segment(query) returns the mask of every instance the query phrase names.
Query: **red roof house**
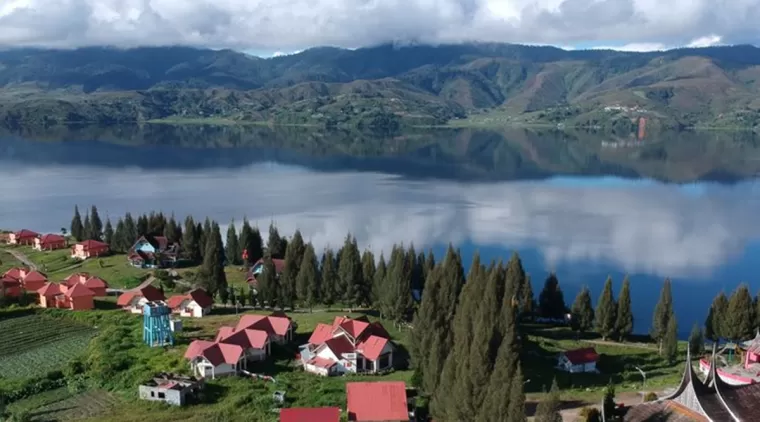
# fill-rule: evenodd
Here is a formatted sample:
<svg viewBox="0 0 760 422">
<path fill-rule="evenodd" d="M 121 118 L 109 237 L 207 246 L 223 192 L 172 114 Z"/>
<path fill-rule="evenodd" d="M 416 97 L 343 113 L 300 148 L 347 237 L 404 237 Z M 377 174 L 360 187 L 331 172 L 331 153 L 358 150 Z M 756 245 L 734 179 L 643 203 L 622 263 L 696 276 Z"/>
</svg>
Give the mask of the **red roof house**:
<svg viewBox="0 0 760 422">
<path fill-rule="evenodd" d="M 47 250 L 51 250 L 62 249 L 67 246 L 67 242 L 65 237 L 61 235 L 55 234 L 45 234 L 44 236 L 38 237 L 34 239 L 34 244 L 33 248 L 40 251 Z"/>
<path fill-rule="evenodd" d="M 596 365 L 600 357 L 593 347 L 589 347 L 562 352 L 558 357 L 558 368 L 565 371 L 573 373 L 582 372 L 597 372 Z"/>
<path fill-rule="evenodd" d="M 94 302 L 95 292 L 86 287 L 82 284 L 76 284 L 72 287 L 68 287 L 63 294 L 64 298 L 64 307 L 74 310 L 85 310 L 94 309 Z"/>
<path fill-rule="evenodd" d="M 110 250 L 109 245 L 103 242 L 92 240 L 85 240 L 87 241 L 80 242 L 72 246 L 71 251 L 71 256 L 72 258 L 84 260 L 92 257 L 96 257 L 108 254 Z"/>
<path fill-rule="evenodd" d="M 267 332 L 275 343 L 283 344 L 292 340 L 294 328 L 292 321 L 289 317 L 275 316 L 270 315 L 244 314 L 234 329 L 237 331 L 248 328 L 261 330 Z"/>
<path fill-rule="evenodd" d="M 26 273 L 22 280 L 22 285 L 25 290 L 31 292 L 35 292 L 41 288 L 47 283 L 48 279 L 46 275 L 38 271 L 31 271 Z"/>
<path fill-rule="evenodd" d="M 184 357 L 190 360 L 195 375 L 201 377 L 209 377 L 213 379 L 217 376 L 226 375 L 234 375 L 241 369 L 246 368 L 246 356 L 244 349 L 240 345 L 205 341 L 201 340 L 195 340 L 189 345 Z"/>
<path fill-rule="evenodd" d="M 321 407 L 319 408 L 284 408 L 280 410 L 280 422 L 340 422 L 340 409 L 336 407 Z"/>
<path fill-rule="evenodd" d="M 68 287 L 72 287 L 76 284 L 82 284 L 95 293 L 96 297 L 103 297 L 107 295 L 108 283 L 102 279 L 85 272 L 72 274 L 63 280 Z"/>
<path fill-rule="evenodd" d="M 406 422 L 410 421 L 407 399 L 406 388 L 404 382 L 350 382 L 346 384 L 348 420 L 359 422 Z"/>
<path fill-rule="evenodd" d="M 57 297 L 63 293 L 59 284 L 55 283 L 46 283 L 43 287 L 39 288 L 37 292 L 39 296 L 39 303 L 41 307 L 46 308 L 56 308 L 58 305 L 56 297 Z"/>
<path fill-rule="evenodd" d="M 130 290 L 123 292 L 117 299 L 117 305 L 133 313 L 142 313 L 144 304 L 155 301 L 165 301 L 166 299 L 163 292 L 150 284 L 142 288 Z"/>
<path fill-rule="evenodd" d="M 346 373 L 369 372 L 374 373 L 393 367 L 393 353 L 396 348 L 387 332 L 379 322 L 371 322 L 365 317 L 356 318 L 336 317 L 332 325 L 318 323 L 307 344 L 300 347 L 300 357 L 306 371 L 322 375 L 332 375 Z"/>
<path fill-rule="evenodd" d="M 184 295 L 177 295 L 169 297 L 167 301 L 167 306 L 174 312 L 186 317 L 203 317 L 211 312 L 214 302 L 212 297 L 203 289 L 197 288 Z"/>
<path fill-rule="evenodd" d="M 16 297 L 21 296 L 22 292 L 22 285 L 20 281 L 16 279 L 6 276 L 2 276 L 0 279 L 0 297 Z"/>
<path fill-rule="evenodd" d="M 19 281 L 22 281 L 23 279 L 29 271 L 27 268 L 19 267 L 15 267 L 6 271 L 3 275 L 3 276 L 12 278 Z"/>
<path fill-rule="evenodd" d="M 251 286 L 256 287 L 257 283 L 256 276 L 262 273 L 264 269 L 264 259 L 260 259 L 249 269 L 247 277 L 247 281 Z M 275 272 L 277 276 L 281 275 L 285 268 L 286 261 L 282 259 L 274 259 L 273 257 L 272 262 L 275 268 Z"/>
<path fill-rule="evenodd" d="M 22 230 L 9 234 L 8 243 L 15 245 L 34 245 L 34 240 L 40 236 L 38 233 L 26 229 L 22 229 Z"/>
</svg>

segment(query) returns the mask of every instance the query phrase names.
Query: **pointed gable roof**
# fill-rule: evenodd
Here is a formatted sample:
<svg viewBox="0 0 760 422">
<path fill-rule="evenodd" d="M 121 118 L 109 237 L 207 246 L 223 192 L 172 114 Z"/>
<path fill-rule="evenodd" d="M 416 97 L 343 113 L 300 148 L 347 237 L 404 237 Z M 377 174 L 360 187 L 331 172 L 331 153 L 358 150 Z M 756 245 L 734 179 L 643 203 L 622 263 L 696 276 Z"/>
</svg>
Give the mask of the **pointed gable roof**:
<svg viewBox="0 0 760 422">
<path fill-rule="evenodd" d="M 328 340 L 323 343 L 322 347 L 327 347 L 334 353 L 336 357 L 341 358 L 341 355 L 345 353 L 354 353 L 355 351 L 354 345 L 344 336 L 338 336 Z"/>
<path fill-rule="evenodd" d="M 95 296 L 95 293 L 84 285 L 80 283 L 76 283 L 74 286 L 67 289 L 64 294 L 67 297 L 71 298 L 78 297 Z"/>
<path fill-rule="evenodd" d="M 35 270 L 25 274 L 27 275 L 23 278 L 24 282 L 45 282 L 49 280 L 45 274 Z"/>
<path fill-rule="evenodd" d="M 348 421 L 396 421 L 409 420 L 405 382 L 350 382 L 346 384 Z"/>
<path fill-rule="evenodd" d="M 340 422 L 340 409 L 336 407 L 322 407 L 320 408 L 284 408 L 280 410 L 280 422 Z"/>
<path fill-rule="evenodd" d="M 40 244 L 43 245 L 54 243 L 65 242 L 65 237 L 61 235 L 55 234 L 46 234 L 40 237 Z"/>
<path fill-rule="evenodd" d="M 2 276 L 4 277 L 0 277 L 0 285 L 5 288 L 11 288 L 21 286 L 21 282 L 17 279 L 7 276 Z"/>
<path fill-rule="evenodd" d="M 183 302 L 189 301 L 191 299 L 186 295 L 175 295 L 169 297 L 166 302 L 168 307 L 171 309 L 176 309 L 182 306 Z"/>
<path fill-rule="evenodd" d="M 86 280 L 86 281 L 82 284 L 88 288 L 108 288 L 108 284 L 102 279 L 98 277 L 94 276 L 87 279 Z"/>
<path fill-rule="evenodd" d="M 198 305 L 204 308 L 211 307 L 214 302 L 213 298 L 210 296 L 206 290 L 199 288 L 195 288 L 197 289 L 192 290 L 188 293 L 188 297 L 195 301 Z"/>
<path fill-rule="evenodd" d="M 265 331 L 252 329 L 243 329 L 245 330 L 233 332 L 222 339 L 218 342 L 228 344 L 234 344 L 242 347 L 246 349 L 250 348 L 261 349 L 265 348 L 268 341 L 269 336 Z"/>
<path fill-rule="evenodd" d="M 10 269 L 3 274 L 3 276 L 19 280 L 23 279 L 23 277 L 29 270 L 23 267 L 15 267 Z"/>
<path fill-rule="evenodd" d="M 17 238 L 40 237 L 39 236 L 41 235 L 33 231 L 27 229 L 23 229 L 14 233 Z"/>
<path fill-rule="evenodd" d="M 372 335 L 362 342 L 357 345 L 357 351 L 361 351 L 362 355 L 369 359 L 374 361 L 378 359 L 386 345 L 390 343 L 388 339 Z"/>
<path fill-rule="evenodd" d="M 140 289 L 126 291 L 119 296 L 117 300 L 117 306 L 127 306 L 136 298 L 144 298 L 148 301 L 161 301 L 166 300 L 164 294 L 158 289 L 151 285 L 148 285 Z"/>
<path fill-rule="evenodd" d="M 322 323 L 318 323 L 308 341 L 309 344 L 316 345 L 320 344 L 333 337 L 333 326 L 326 324 Z"/>
<path fill-rule="evenodd" d="M 279 317 L 254 314 L 246 314 L 242 316 L 235 329 L 237 331 L 247 328 L 259 329 L 265 331 L 271 335 L 286 336 L 292 324 L 289 318 L 285 317 Z"/>
<path fill-rule="evenodd" d="M 224 363 L 232 365 L 236 364 L 242 356 L 244 351 L 242 347 L 234 344 L 216 343 L 203 350 L 200 356 L 202 356 L 208 360 L 212 365 L 217 366 Z"/>
<path fill-rule="evenodd" d="M 227 326 L 223 326 L 219 328 L 216 338 L 215 336 L 215 341 L 219 342 L 218 341 L 229 336 L 235 332 L 235 328 L 233 327 Z"/>
<path fill-rule="evenodd" d="M 60 285 L 56 283 L 46 283 L 43 287 L 37 290 L 38 294 L 43 297 L 52 297 L 58 295 L 62 293 Z"/>
</svg>

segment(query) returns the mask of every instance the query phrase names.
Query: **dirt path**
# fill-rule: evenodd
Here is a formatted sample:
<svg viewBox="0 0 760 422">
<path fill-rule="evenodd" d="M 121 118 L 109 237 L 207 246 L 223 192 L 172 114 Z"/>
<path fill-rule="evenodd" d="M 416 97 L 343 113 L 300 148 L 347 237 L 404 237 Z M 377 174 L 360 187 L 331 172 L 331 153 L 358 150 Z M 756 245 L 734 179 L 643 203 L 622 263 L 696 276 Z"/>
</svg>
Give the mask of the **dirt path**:
<svg viewBox="0 0 760 422">
<path fill-rule="evenodd" d="M 33 262 L 24 254 L 15 250 L 11 249 L 4 249 L 4 251 L 10 254 L 27 266 L 33 271 L 38 271 L 38 266 Z"/>
</svg>

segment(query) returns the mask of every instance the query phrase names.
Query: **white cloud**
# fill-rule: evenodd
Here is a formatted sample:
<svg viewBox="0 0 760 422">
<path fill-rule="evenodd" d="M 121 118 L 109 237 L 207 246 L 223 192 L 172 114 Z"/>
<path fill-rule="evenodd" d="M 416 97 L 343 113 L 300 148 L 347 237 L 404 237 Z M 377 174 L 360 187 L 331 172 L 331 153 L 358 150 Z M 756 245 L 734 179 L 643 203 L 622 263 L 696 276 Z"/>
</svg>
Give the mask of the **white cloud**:
<svg viewBox="0 0 760 422">
<path fill-rule="evenodd" d="M 353 232 L 361 246 L 388 252 L 395 242 L 413 242 L 418 248 L 438 245 L 471 243 L 503 249 L 539 250 L 548 269 L 561 264 L 607 264 L 626 272 L 678 277 L 705 277 L 727 262 L 741 256 L 747 244 L 760 238 L 760 228 L 756 223 L 760 202 L 745 200 L 760 184 L 745 184 L 734 187 L 707 186 L 702 192 L 652 183 L 623 187 L 531 182 L 466 184 L 444 181 L 411 182 L 391 176 L 366 173 L 332 174 L 311 172 L 274 165 L 258 165 L 238 170 L 209 170 L 198 172 L 110 169 L 93 182 L 93 168 L 47 166 L 40 168 L 3 163 L 0 167 L 0 198 L 12 198 L 3 204 L 2 223 L 6 228 L 56 231 L 70 221 L 74 202 L 83 207 L 98 204 L 101 214 L 122 215 L 125 211 L 142 212 L 160 209 L 184 219 L 184 213 L 202 217 L 207 215 L 223 223 L 246 216 L 265 230 L 273 220 L 287 236 L 297 228 L 320 249 L 327 245 L 340 245 L 347 232 Z M 71 186 L 80 186 L 74 194 Z"/>
<path fill-rule="evenodd" d="M 665 3 L 653 0 L 299 0 L 5 0 L 0 2 L 0 46 L 38 45 L 62 47 L 109 44 L 123 46 L 180 44 L 271 51 L 294 51 L 316 45 L 354 47 L 392 41 L 446 42 L 469 41 L 485 41 L 572 45 L 582 42 L 604 44 L 611 34 L 632 46 L 683 46 L 693 41 L 719 39 L 726 43 L 757 42 L 756 22 L 760 19 L 760 0 L 739 0 L 717 4 L 704 0 L 675 0 Z"/>
</svg>

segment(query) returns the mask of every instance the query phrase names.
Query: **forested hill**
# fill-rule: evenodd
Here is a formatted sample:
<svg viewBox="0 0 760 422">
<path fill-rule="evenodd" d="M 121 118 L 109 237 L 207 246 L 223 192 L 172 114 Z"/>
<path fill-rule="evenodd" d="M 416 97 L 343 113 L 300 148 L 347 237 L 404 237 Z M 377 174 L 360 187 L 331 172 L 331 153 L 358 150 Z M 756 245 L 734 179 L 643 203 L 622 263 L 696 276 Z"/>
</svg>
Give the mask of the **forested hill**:
<svg viewBox="0 0 760 422">
<path fill-rule="evenodd" d="M 603 125 L 645 117 L 655 125 L 757 125 L 760 106 L 760 49 L 748 45 L 640 53 L 605 50 L 569 51 L 556 48 L 507 44 L 466 44 L 443 46 L 382 46 L 352 50 L 333 48 L 313 48 L 297 54 L 264 59 L 229 50 L 207 50 L 182 47 L 138 48 L 134 49 L 86 48 L 71 50 L 18 49 L 0 52 L 0 118 L 7 126 L 30 121 L 91 121 L 106 122 L 180 117 L 187 118 L 212 117 L 236 120 L 267 120 L 285 123 L 318 123 L 328 125 L 355 123 L 371 126 L 387 126 L 403 119 L 418 123 L 440 123 L 470 116 L 477 121 L 535 120 L 554 123 Z"/>
</svg>

